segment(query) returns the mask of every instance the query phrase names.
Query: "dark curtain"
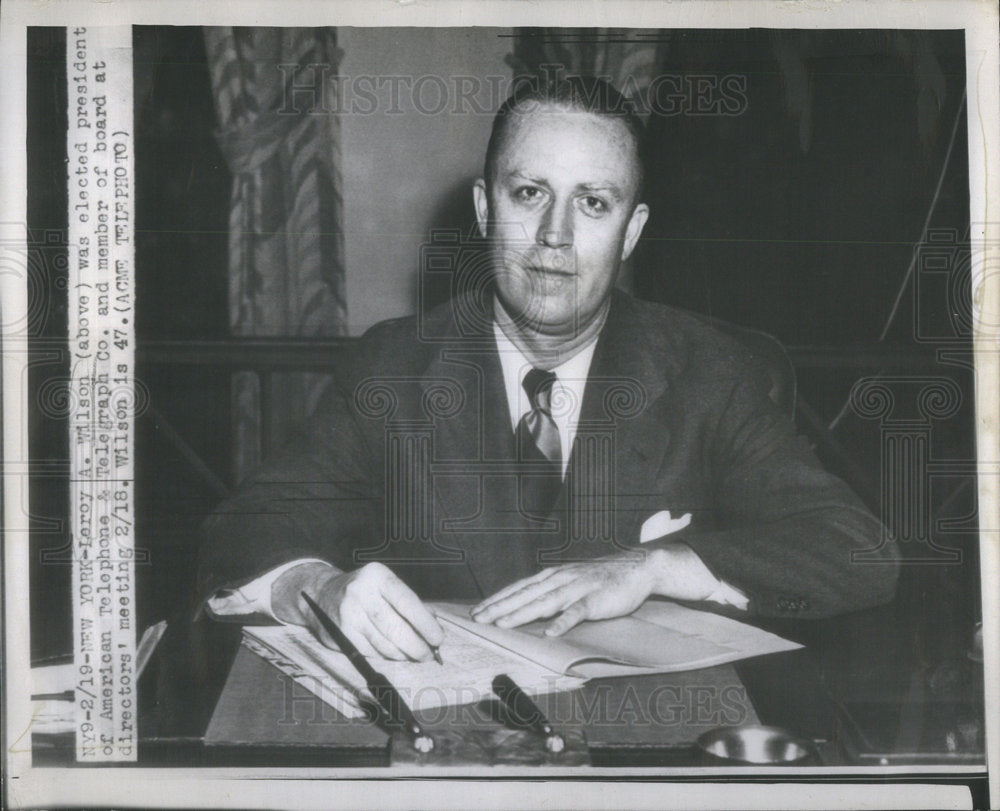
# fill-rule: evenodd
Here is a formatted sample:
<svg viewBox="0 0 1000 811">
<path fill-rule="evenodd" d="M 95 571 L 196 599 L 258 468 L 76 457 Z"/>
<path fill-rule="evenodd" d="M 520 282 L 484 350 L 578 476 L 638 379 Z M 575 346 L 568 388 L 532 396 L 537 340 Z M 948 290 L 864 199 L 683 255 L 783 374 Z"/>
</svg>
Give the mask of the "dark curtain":
<svg viewBox="0 0 1000 811">
<path fill-rule="evenodd" d="M 233 336 L 301 337 L 342 335 L 346 330 L 345 276 L 341 208 L 340 135 L 338 118 L 333 113 L 340 53 L 333 28 L 218 28 L 204 30 L 218 124 L 217 138 L 233 176 L 229 223 L 229 322 Z M 312 374 L 274 374 L 263 391 L 255 373 L 239 373 L 232 378 L 234 480 L 239 481 L 258 464 L 265 448 L 283 445 L 291 426 L 310 413 L 329 378 Z"/>
</svg>

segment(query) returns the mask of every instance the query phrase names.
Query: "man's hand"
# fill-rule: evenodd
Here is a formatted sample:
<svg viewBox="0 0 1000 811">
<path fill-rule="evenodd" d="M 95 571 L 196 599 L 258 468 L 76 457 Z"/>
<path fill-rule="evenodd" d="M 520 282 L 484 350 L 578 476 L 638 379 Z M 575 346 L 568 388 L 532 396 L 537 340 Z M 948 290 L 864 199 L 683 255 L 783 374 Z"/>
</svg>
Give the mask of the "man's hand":
<svg viewBox="0 0 1000 811">
<path fill-rule="evenodd" d="M 695 600 L 706 599 L 719 583 L 691 548 L 679 543 L 652 550 L 639 549 L 620 555 L 569 564 L 544 570 L 536 575 L 516 582 L 496 593 L 472 609 L 472 617 L 476 622 L 493 623 L 502 628 L 515 627 L 535 620 L 560 615 L 546 629 L 546 635 L 561 635 L 584 620 L 608 619 L 630 614 L 653 594 L 681 599 Z"/>
<path fill-rule="evenodd" d="M 443 639 L 443 631 L 435 618 L 411 589 L 383 564 L 375 562 L 348 573 L 324 564 L 307 563 L 289 570 L 278 579 L 272 588 L 272 608 L 279 619 L 309 627 L 326 646 L 336 647 L 299 595 L 304 589 L 326 612 L 366 657 L 376 654 L 388 659 L 425 661 L 433 656 L 431 647 L 440 645 Z"/>
</svg>

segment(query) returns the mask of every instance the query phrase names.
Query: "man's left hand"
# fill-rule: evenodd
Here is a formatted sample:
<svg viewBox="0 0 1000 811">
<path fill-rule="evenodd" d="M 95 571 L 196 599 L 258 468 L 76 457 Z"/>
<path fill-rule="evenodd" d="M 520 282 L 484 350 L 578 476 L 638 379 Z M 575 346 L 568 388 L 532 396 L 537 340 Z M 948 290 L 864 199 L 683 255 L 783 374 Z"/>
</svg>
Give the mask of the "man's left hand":
<svg viewBox="0 0 1000 811">
<path fill-rule="evenodd" d="M 510 628 L 560 614 L 545 630 L 551 637 L 563 634 L 584 620 L 607 619 L 631 614 L 652 594 L 687 600 L 703 600 L 720 584 L 693 550 L 681 542 L 656 549 L 639 549 L 618 555 L 553 567 L 511 584 L 474 607 L 471 612 L 474 621 Z"/>
<path fill-rule="evenodd" d="M 536 575 L 516 582 L 496 593 L 472 609 L 472 617 L 476 622 L 493 623 L 502 628 L 514 627 L 539 619 L 550 617 L 562 612 L 545 630 L 548 635 L 561 635 L 584 620 L 616 617 L 630 614 L 651 594 L 655 583 L 655 576 L 646 554 L 638 553 L 568 564 L 544 570 Z"/>
</svg>

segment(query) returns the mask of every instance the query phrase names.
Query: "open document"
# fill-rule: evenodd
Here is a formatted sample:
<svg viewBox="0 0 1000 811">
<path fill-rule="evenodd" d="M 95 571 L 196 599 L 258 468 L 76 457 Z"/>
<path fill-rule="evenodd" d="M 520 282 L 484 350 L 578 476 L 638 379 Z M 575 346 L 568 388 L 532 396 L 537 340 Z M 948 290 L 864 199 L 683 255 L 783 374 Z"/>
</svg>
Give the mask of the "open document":
<svg viewBox="0 0 1000 811">
<path fill-rule="evenodd" d="M 439 650 L 444 665 L 434 662 L 405 662 L 380 659 L 372 663 L 393 685 L 413 710 L 427 710 L 439 707 L 473 703 L 492 696 L 491 683 L 496 674 L 506 673 L 528 693 L 534 695 L 580 687 L 586 679 L 557 672 L 518 653 L 468 632 L 460 625 L 448 620 L 448 614 L 439 614 L 445 635 Z M 300 626 L 271 626 L 244 628 L 244 643 L 249 647 L 348 718 L 363 717 L 361 698 L 369 695 L 364 680 L 345 655 L 322 645 L 308 629 Z"/>
<path fill-rule="evenodd" d="M 490 643 L 517 653 L 555 672 L 585 678 L 674 672 L 698 669 L 763 654 L 795 649 L 801 646 L 753 626 L 712 613 L 688 608 L 669 601 L 647 600 L 640 608 L 627 617 L 582 623 L 560 637 L 544 636 L 549 620 L 532 623 L 512 630 L 474 622 L 464 606 L 439 604 L 434 607 L 438 617 Z"/>
<path fill-rule="evenodd" d="M 492 697 L 491 682 L 498 673 L 506 673 L 524 690 L 533 695 L 577 688 L 590 678 L 693 670 L 755 656 L 794 649 L 801 646 L 748 624 L 664 601 L 649 601 L 628 617 L 583 623 L 561 637 L 544 636 L 545 621 L 512 630 L 473 622 L 465 605 L 439 603 L 432 606 L 446 634 L 439 650 L 444 664 L 379 660 L 375 665 L 392 683 L 415 711 L 472 703 Z M 307 629 L 297 626 L 245 627 L 245 644 L 347 717 L 362 717 L 362 698 L 368 694 L 363 679 L 343 654 L 322 645 Z"/>
</svg>

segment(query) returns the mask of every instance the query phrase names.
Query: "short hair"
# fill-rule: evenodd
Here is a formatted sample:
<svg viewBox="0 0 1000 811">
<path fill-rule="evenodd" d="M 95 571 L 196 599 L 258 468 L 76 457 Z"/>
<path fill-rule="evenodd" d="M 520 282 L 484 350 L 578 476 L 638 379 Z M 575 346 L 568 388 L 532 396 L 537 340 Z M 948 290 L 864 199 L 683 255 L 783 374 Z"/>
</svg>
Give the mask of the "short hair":
<svg viewBox="0 0 1000 811">
<path fill-rule="evenodd" d="M 513 93 L 500 107 L 494 118 L 484 163 L 484 178 L 487 188 L 491 188 L 497 168 L 497 157 L 506 137 L 512 115 L 525 107 L 551 105 L 589 113 L 623 122 L 633 140 L 638 172 L 637 203 L 642 199 L 646 161 L 646 130 L 633 102 L 624 96 L 606 79 L 592 76 L 574 75 L 544 80 L 536 76 L 522 77 L 516 82 Z"/>
</svg>

